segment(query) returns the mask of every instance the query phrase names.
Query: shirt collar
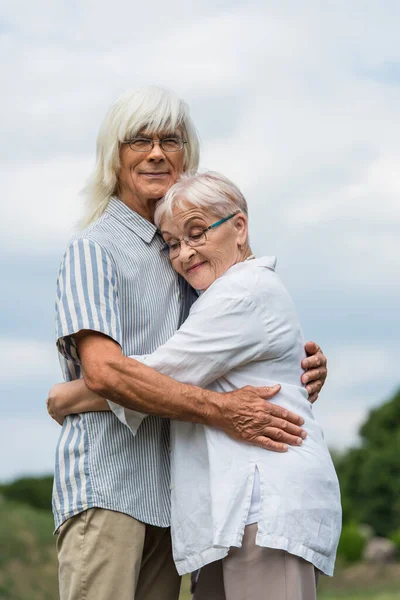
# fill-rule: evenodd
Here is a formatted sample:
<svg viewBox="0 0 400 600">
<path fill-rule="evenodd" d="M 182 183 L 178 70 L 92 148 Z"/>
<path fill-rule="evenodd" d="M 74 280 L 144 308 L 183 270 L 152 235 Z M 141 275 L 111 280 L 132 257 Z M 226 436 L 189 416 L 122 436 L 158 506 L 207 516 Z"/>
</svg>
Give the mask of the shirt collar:
<svg viewBox="0 0 400 600">
<path fill-rule="evenodd" d="M 257 265 L 262 267 L 266 267 L 272 270 L 275 270 L 277 260 L 276 256 L 263 256 L 265 257 L 255 258 L 254 261 L 250 261 L 248 262 L 252 262 Z"/>
<path fill-rule="evenodd" d="M 153 239 L 157 231 L 156 226 L 131 209 L 119 199 L 115 197 L 111 197 L 105 212 L 113 216 L 129 229 L 138 235 L 141 239 L 147 243 L 150 243 Z"/>
</svg>

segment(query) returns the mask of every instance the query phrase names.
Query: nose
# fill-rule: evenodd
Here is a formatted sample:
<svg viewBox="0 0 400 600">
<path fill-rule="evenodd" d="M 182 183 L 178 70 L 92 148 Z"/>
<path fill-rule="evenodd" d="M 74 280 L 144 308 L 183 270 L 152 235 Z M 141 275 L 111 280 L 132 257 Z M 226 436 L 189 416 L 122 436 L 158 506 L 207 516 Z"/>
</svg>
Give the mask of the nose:
<svg viewBox="0 0 400 600">
<path fill-rule="evenodd" d="M 147 156 L 147 160 L 153 160 L 157 162 L 158 162 L 165 159 L 165 155 L 161 147 L 159 140 L 153 140 L 154 144 L 152 150 L 149 152 Z"/>
<path fill-rule="evenodd" d="M 187 244 L 185 240 L 181 239 L 179 259 L 180 258 L 181 263 L 189 262 L 192 257 L 196 254 L 196 250 L 192 247 Z"/>
</svg>

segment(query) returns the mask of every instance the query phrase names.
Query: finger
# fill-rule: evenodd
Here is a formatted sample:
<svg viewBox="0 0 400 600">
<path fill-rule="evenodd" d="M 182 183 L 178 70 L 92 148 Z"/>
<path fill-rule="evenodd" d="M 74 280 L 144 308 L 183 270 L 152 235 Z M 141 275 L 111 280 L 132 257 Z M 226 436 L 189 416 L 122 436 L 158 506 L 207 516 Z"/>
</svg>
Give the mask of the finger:
<svg viewBox="0 0 400 600">
<path fill-rule="evenodd" d="M 301 426 L 304 424 L 304 419 L 300 416 L 280 406 L 268 403 L 267 407 L 268 413 L 273 417 L 277 417 L 294 424 L 294 425 Z"/>
<path fill-rule="evenodd" d="M 276 429 L 281 430 L 295 437 L 304 439 L 308 436 L 305 430 L 285 420 L 282 419 L 272 418 L 268 426 Z"/>
<path fill-rule="evenodd" d="M 322 382 L 320 381 L 316 381 L 318 382 L 313 382 L 310 384 L 306 386 L 306 389 L 309 395 L 309 396 L 316 393 L 318 394 L 321 391 L 322 387 Z"/>
<path fill-rule="evenodd" d="M 288 451 L 288 447 L 286 444 L 278 442 L 262 436 L 258 436 L 251 441 L 252 444 L 267 450 L 271 450 L 276 452 L 283 453 Z"/>
<path fill-rule="evenodd" d="M 316 343 L 312 341 L 307 341 L 309 342 L 306 342 L 304 347 L 307 354 L 310 355 L 310 356 L 315 354 L 320 351 L 322 352 L 322 351 L 319 345 Z"/>
<path fill-rule="evenodd" d="M 288 444 L 292 446 L 301 446 L 304 440 L 300 437 L 292 435 L 281 429 L 273 427 L 266 427 L 262 433 L 264 436 L 269 438 L 280 443 Z"/>
<path fill-rule="evenodd" d="M 307 384 L 311 382 L 320 382 L 321 386 L 325 380 L 327 375 L 327 369 L 323 367 L 315 369 L 309 370 L 305 373 L 303 374 L 301 379 L 304 384 Z"/>
<path fill-rule="evenodd" d="M 274 396 L 279 392 L 281 388 L 280 384 L 276 384 L 272 386 L 255 387 L 251 387 L 252 390 L 262 398 L 264 399 L 268 399 Z"/>
<path fill-rule="evenodd" d="M 308 401 L 313 404 L 318 398 L 318 393 L 315 393 L 308 396 Z"/>
<path fill-rule="evenodd" d="M 320 367 L 326 367 L 327 362 L 326 357 L 321 353 L 323 352 L 318 352 L 317 354 L 310 356 L 306 358 L 302 361 L 301 365 L 304 370 L 308 370 L 313 369 Z"/>
</svg>

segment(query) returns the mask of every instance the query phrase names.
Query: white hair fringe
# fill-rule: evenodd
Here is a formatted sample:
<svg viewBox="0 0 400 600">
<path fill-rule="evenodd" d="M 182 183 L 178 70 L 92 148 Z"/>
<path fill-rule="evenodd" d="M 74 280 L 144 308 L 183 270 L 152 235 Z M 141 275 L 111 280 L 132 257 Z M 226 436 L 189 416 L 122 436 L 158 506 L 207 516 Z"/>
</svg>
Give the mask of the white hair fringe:
<svg viewBox="0 0 400 600">
<path fill-rule="evenodd" d="M 97 140 L 96 165 L 83 191 L 86 201 L 86 211 L 81 223 L 81 227 L 86 227 L 100 217 L 105 210 L 111 197 L 116 193 L 118 182 L 118 174 L 120 166 L 119 154 L 120 144 L 124 141 L 131 138 L 143 129 L 153 135 L 160 131 L 181 129 L 186 140 L 184 162 L 184 171 L 196 171 L 199 163 L 199 140 L 196 130 L 189 113 L 188 105 L 170 90 L 156 86 L 146 86 L 123 94 L 109 109 L 100 128 Z"/>
<path fill-rule="evenodd" d="M 183 174 L 177 182 L 168 191 L 164 197 L 156 205 L 154 217 L 155 224 L 158 228 L 163 218 L 171 215 L 174 208 L 184 209 L 189 204 L 198 207 L 208 209 L 218 217 L 223 218 L 234 212 L 239 211 L 243 213 L 247 216 L 248 212 L 247 202 L 239 188 L 230 180 L 225 176 L 213 171 L 207 171 L 202 173 L 188 172 Z"/>
</svg>

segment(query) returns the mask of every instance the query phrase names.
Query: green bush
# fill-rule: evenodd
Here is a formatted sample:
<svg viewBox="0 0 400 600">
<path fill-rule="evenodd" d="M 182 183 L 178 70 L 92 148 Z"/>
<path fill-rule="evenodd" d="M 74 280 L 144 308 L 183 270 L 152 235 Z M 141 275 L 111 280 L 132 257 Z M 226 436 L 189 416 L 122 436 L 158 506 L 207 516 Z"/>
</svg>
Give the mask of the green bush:
<svg viewBox="0 0 400 600">
<path fill-rule="evenodd" d="M 350 563 L 356 562 L 361 559 L 366 543 L 366 538 L 360 531 L 356 523 L 349 523 L 343 526 L 338 548 L 338 556 L 342 558 L 345 562 Z"/>
<path fill-rule="evenodd" d="M 360 429 L 360 445 L 341 454 L 334 454 L 335 464 L 340 483 L 343 507 L 343 523 L 360 522 L 369 524 L 378 536 L 387 537 L 394 531 L 400 530 L 400 389 L 389 401 L 378 407 L 371 410 L 365 422 Z"/>
<path fill-rule="evenodd" d="M 51 510 L 52 487 L 53 483 L 53 477 L 49 475 L 50 476 L 38 477 L 26 477 L 18 479 L 13 482 L 8 484 L 4 484 L 0 486 L 0 492 L 4 498 L 8 500 L 26 504 L 34 508 L 47 510 Z"/>
<path fill-rule="evenodd" d="M 397 550 L 397 555 L 400 556 L 400 529 L 398 529 L 390 534 L 389 537 L 390 540 L 393 541 L 396 546 Z"/>
<path fill-rule="evenodd" d="M 38 510 L 25 504 L 3 500 L 0 503 L 0 600 L 53 600 L 58 597 L 57 588 L 57 562 L 54 536 L 52 535 L 53 525 L 53 519 L 50 511 Z"/>
</svg>

